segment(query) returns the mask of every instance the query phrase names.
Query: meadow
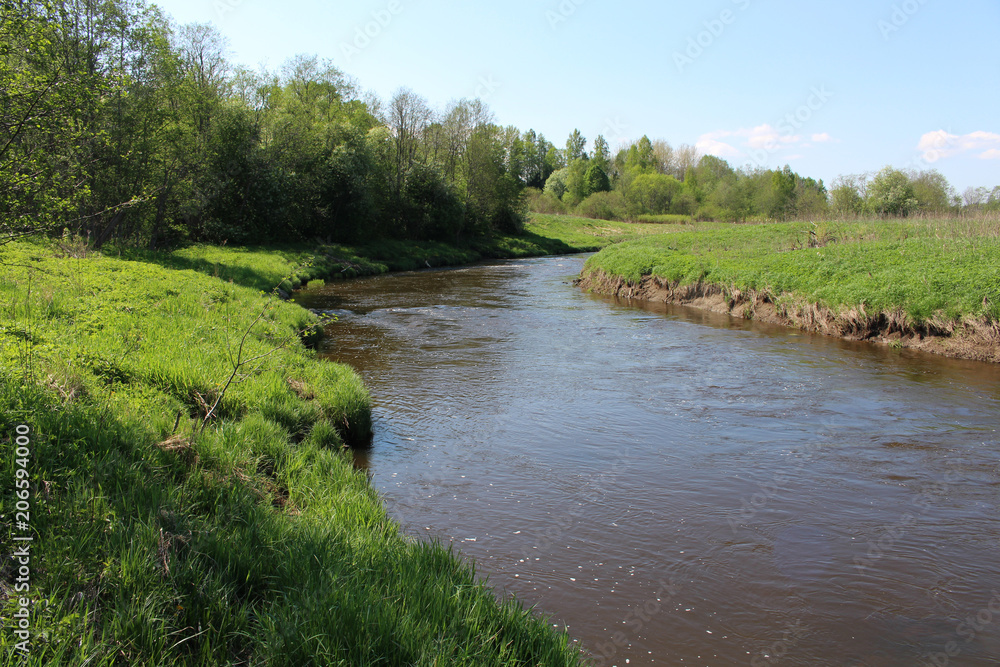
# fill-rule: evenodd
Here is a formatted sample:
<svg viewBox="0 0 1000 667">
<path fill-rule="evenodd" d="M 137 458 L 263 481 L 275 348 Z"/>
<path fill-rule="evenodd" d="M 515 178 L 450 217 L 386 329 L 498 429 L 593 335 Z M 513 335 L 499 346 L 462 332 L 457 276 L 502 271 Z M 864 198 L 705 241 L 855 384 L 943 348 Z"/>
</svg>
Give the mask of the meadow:
<svg viewBox="0 0 1000 667">
<path fill-rule="evenodd" d="M 762 225 L 714 225 L 695 231 L 645 237 L 609 247 L 588 260 L 583 273 L 591 277 L 615 278 L 634 286 L 647 279 L 677 286 L 714 285 L 728 296 L 751 293 L 764 301 L 791 308 L 792 304 L 810 304 L 839 314 L 850 310 L 867 313 L 869 317 L 888 312 L 900 327 L 922 333 L 949 335 L 964 322 L 975 321 L 986 327 L 1000 321 L 1000 225 L 991 220 L 959 218 L 777 223 Z"/>
</svg>

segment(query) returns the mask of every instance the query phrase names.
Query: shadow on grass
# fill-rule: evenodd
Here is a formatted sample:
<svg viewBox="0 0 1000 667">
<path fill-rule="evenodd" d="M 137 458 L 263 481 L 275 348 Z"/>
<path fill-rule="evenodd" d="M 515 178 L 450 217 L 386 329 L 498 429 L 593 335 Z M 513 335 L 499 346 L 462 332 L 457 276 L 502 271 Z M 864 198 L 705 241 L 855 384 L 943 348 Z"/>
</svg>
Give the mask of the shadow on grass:
<svg viewBox="0 0 1000 667">
<path fill-rule="evenodd" d="M 119 253 L 122 259 L 149 263 L 173 270 L 190 270 L 216 277 L 228 282 L 266 292 L 273 290 L 278 284 L 298 267 L 309 257 L 312 248 L 305 246 L 251 246 L 228 248 L 235 253 L 233 258 L 241 256 L 249 257 L 255 254 L 265 254 L 277 257 L 286 262 L 287 268 L 283 271 L 270 270 L 260 266 L 213 261 L 204 258 L 184 256 L 175 251 L 153 251 L 138 249 L 124 249 Z"/>
</svg>

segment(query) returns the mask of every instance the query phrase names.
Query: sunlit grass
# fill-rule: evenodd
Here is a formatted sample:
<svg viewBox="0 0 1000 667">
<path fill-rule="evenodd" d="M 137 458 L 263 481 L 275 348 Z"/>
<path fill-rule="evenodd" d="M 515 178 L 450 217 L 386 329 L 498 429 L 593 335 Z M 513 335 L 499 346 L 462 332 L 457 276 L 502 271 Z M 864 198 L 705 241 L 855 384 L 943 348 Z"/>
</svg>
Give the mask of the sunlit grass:
<svg viewBox="0 0 1000 667">
<path fill-rule="evenodd" d="M 917 324 L 935 316 L 955 320 L 966 316 L 1000 318 L 1000 239 L 995 222 L 955 219 L 834 222 L 729 226 L 697 232 L 680 232 L 627 242 L 606 249 L 588 261 L 584 272 L 599 270 L 637 284 L 646 274 L 687 285 L 700 282 L 778 295 L 791 294 L 833 309 L 863 305 L 873 311 L 901 309 Z"/>
<path fill-rule="evenodd" d="M 282 278 L 301 255 L 198 246 L 167 256 L 58 258 L 48 244 L 16 243 L 0 250 L 0 429 L 4 479 L 14 480 L 13 432 L 18 423 L 31 427 L 32 604 L 31 664 L 60 665 L 574 665 L 580 661 L 567 639 L 513 601 L 498 602 L 495 592 L 477 580 L 471 567 L 444 547 L 405 539 L 362 472 L 355 471 L 342 443 L 365 441 L 370 431 L 369 395 L 357 375 L 348 367 L 317 360 L 299 335 L 317 322 L 312 314 L 253 288 Z M 261 358 L 241 371 L 222 399 L 215 417 L 202 427 L 206 409 L 221 393 L 244 333 L 246 354 Z M 12 531 L 14 489 L 5 482 L 0 500 L 5 530 Z M 4 575 L 2 615 L 9 620 L 18 603 Z M 13 633 L 0 633 L 4 665 L 16 659 Z"/>
</svg>

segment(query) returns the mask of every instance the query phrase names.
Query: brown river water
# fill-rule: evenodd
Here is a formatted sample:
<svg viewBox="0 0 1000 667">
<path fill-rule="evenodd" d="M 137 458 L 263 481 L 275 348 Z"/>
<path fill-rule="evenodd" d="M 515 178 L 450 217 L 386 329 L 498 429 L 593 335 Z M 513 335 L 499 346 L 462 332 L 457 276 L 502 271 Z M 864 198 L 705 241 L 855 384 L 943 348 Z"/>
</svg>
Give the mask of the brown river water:
<svg viewBox="0 0 1000 667">
<path fill-rule="evenodd" d="M 633 304 L 585 293 L 571 284 L 585 258 L 572 255 L 352 280 L 299 294 L 298 303 L 339 315 L 328 328 L 324 355 L 357 367 L 374 396 L 375 437 L 370 451 L 357 456 L 406 533 L 455 545 L 498 590 L 515 594 L 583 644 L 598 665 L 1000 665 L 1000 367 L 830 339 L 677 306 Z"/>
</svg>

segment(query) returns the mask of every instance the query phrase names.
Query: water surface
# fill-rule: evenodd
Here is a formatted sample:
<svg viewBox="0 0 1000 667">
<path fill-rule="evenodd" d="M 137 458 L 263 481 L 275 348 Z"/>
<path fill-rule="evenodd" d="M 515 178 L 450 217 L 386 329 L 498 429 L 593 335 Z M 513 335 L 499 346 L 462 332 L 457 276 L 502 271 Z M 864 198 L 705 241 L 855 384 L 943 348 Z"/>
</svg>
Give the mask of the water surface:
<svg viewBox="0 0 1000 667">
<path fill-rule="evenodd" d="M 375 436 L 372 450 L 360 459 L 407 533 L 455 543 L 499 589 L 510 591 L 563 626 L 604 665 L 996 665 L 1000 659 L 1000 452 L 997 442 L 1000 372 L 995 366 L 836 340 L 679 307 L 632 304 L 584 293 L 570 282 L 582 269 L 582 257 L 559 257 L 379 277 L 334 284 L 299 296 L 302 305 L 335 311 L 340 319 L 328 327 L 325 355 L 357 367 L 374 395 Z"/>
</svg>

